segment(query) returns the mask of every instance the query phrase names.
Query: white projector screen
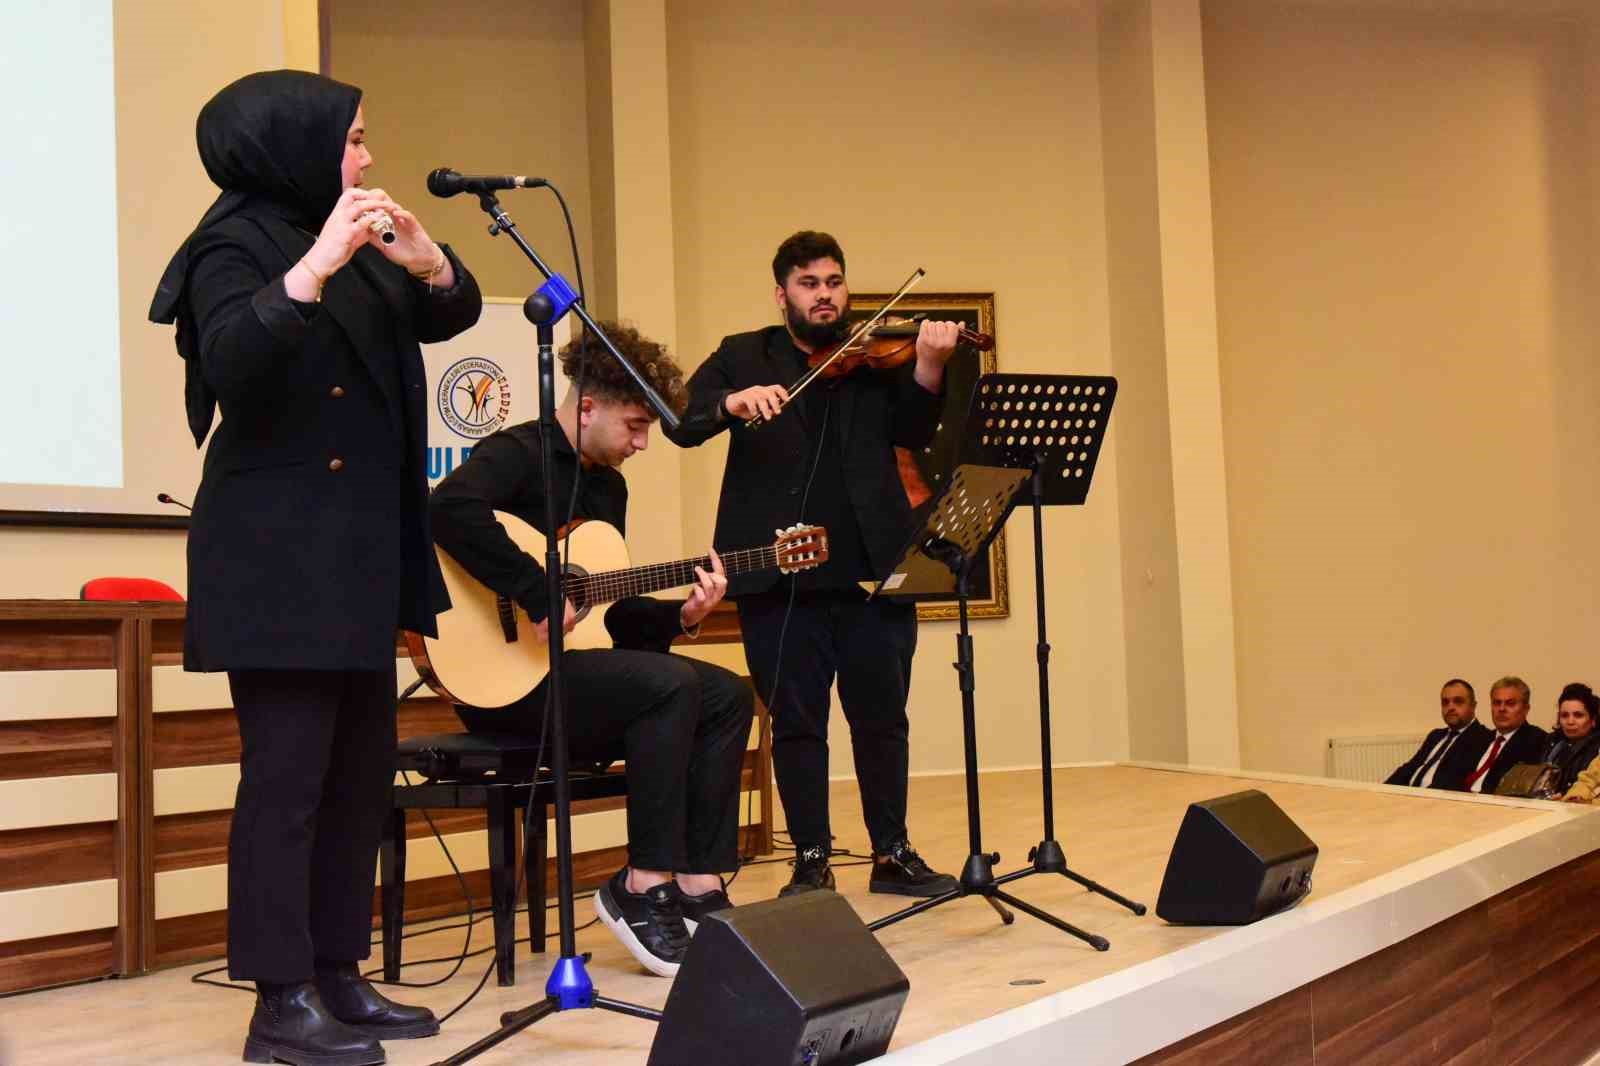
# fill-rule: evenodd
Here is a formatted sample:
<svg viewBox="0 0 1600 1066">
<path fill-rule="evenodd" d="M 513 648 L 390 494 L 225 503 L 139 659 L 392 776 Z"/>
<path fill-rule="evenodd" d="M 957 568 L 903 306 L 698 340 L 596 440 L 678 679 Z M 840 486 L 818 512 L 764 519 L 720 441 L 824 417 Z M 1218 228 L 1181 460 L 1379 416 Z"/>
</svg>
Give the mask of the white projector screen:
<svg viewBox="0 0 1600 1066">
<path fill-rule="evenodd" d="M 125 485 L 118 279 L 115 94 L 111 0 L 79 0 L 75 3 L 0 5 L 0 39 L 5 54 L 0 66 L 0 96 L 9 102 L 0 119 L 0 232 L 5 233 L 6 265 L 0 268 L 0 326 L 9 396 L 0 425 L 0 483 L 117 490 Z"/>
</svg>

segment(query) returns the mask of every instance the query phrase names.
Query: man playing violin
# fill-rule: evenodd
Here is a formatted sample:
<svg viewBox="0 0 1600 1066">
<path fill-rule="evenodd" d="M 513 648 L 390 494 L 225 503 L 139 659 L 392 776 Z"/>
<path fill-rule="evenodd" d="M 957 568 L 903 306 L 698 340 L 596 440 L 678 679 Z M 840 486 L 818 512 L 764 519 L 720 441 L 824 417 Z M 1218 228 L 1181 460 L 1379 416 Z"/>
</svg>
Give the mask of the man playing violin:
<svg viewBox="0 0 1600 1066">
<path fill-rule="evenodd" d="M 738 796 L 755 697 L 748 685 L 724 668 L 668 653 L 674 637 L 693 631 L 722 597 L 726 580 L 721 560 L 713 550 L 711 571 L 695 567 L 698 582 L 687 600 L 674 602 L 639 596 L 615 601 L 603 617 L 614 648 L 566 651 L 563 658 L 569 745 L 579 760 L 627 759 L 629 862 L 595 895 L 597 915 L 647 970 L 660 976 L 675 976 L 694 929 L 707 914 L 731 905 L 720 874 L 738 868 Z M 507 428 L 487 438 L 433 491 L 430 508 L 435 542 L 474 578 L 520 605 L 547 632 L 547 588 L 543 566 L 513 542 L 493 512 L 506 511 L 543 530 L 545 510 L 541 437 L 537 420 Z M 654 413 L 641 390 L 587 330 L 559 356 L 567 378 L 584 380 L 584 396 L 570 390 L 557 410 L 551 471 L 558 513 L 603 521 L 624 530 L 628 490 L 619 468 L 628 457 L 646 448 Z M 604 330 L 675 409 L 685 396 L 681 372 L 666 349 L 627 326 L 607 323 Z M 502 709 L 456 708 L 468 731 L 513 731 L 543 736 L 546 682 L 528 697 Z M 576 617 L 569 599 L 563 627 L 570 632 Z"/>
<path fill-rule="evenodd" d="M 911 508 L 898 473 L 894 448 L 923 448 L 937 431 L 946 364 L 956 348 L 959 325 L 924 321 L 915 340 L 915 360 L 890 371 L 869 367 L 813 385 L 792 398 L 783 383 L 796 381 L 807 369 L 809 358 L 846 338 L 849 297 L 843 250 L 829 234 L 802 230 L 782 242 L 773 261 L 774 296 L 784 324 L 727 337 L 690 378 L 688 411 L 671 439 L 688 448 L 729 430 L 730 442 L 716 525 L 716 543 L 745 542 L 800 520 L 829 529 L 830 561 L 799 576 L 743 575 L 730 579 L 728 594 L 737 604 L 748 668 L 772 715 L 775 775 L 797 855 L 791 880 L 780 894 L 834 887 L 828 790 L 830 691 L 835 682 L 851 735 L 863 811 L 873 850 L 870 891 L 917 896 L 933 896 L 958 887 L 954 877 L 933 871 L 909 844 L 907 825 L 908 722 L 905 708 L 918 625 L 914 605 L 867 598 L 860 584 L 886 576 L 911 529 Z"/>
</svg>

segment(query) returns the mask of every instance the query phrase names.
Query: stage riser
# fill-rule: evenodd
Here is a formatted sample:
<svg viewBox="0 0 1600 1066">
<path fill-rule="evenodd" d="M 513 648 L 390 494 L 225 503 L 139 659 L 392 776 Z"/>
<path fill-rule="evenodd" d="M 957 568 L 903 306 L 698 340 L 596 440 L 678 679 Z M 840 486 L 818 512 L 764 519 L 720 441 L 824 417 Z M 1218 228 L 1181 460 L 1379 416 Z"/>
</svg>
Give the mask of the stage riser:
<svg viewBox="0 0 1600 1066">
<path fill-rule="evenodd" d="M 1590 855 L 1563 865 L 1442 922 L 1432 928 L 1139 1061 L 1133 1066 L 1342 1066 L 1369 1063 L 1448 1063 L 1453 1066 L 1580 1066 L 1600 1050 L 1600 1012 L 1593 1007 L 1600 990 L 1600 923 L 1594 919 L 1600 894 L 1600 855 Z"/>
<path fill-rule="evenodd" d="M 155 938 L 162 947 L 150 964 L 155 969 L 214 959 L 220 961 L 226 951 L 226 911 L 216 910 L 156 921 Z M 406 920 L 409 932 L 414 923 L 447 916 L 464 916 L 467 909 L 460 882 L 452 873 L 406 882 Z M 574 884 L 577 892 L 593 891 L 611 877 L 628 859 L 625 846 L 580 852 L 574 856 Z M 463 878 L 477 913 L 487 914 L 490 896 L 488 869 L 463 871 Z M 741 854 L 758 854 L 769 833 L 762 825 L 741 827 L 740 842 Z M 484 922 L 474 932 L 474 950 L 491 944 L 491 928 Z M 553 894 L 558 881 L 554 858 L 548 860 L 546 882 Z M 515 933 L 519 939 L 527 935 L 526 920 L 519 915 Z M 374 895 L 374 934 L 380 926 L 379 898 Z M 526 903 L 526 889 L 522 885 L 518 898 L 519 907 Z M 519 955 L 531 953 L 531 946 L 518 945 Z M 557 930 L 553 911 L 548 926 L 552 934 Z M 414 825 L 408 823 L 408 837 L 417 836 Z M 0 982 L 5 979 L 4 962 L 0 959 Z M 462 812 L 434 812 L 436 822 L 441 814 Z M 374 940 L 374 960 L 380 953 Z M 580 912 L 579 922 L 587 920 Z"/>
</svg>

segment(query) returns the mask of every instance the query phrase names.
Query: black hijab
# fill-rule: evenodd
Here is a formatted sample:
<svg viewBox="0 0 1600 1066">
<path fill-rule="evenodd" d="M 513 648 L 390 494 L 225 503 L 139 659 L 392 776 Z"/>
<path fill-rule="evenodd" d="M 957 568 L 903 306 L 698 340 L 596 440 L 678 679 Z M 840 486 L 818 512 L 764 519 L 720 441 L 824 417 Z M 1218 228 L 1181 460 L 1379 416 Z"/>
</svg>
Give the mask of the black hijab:
<svg viewBox="0 0 1600 1066">
<path fill-rule="evenodd" d="M 302 71 L 280 70 L 250 74 L 221 89 L 202 109 L 196 123 L 197 148 L 208 175 L 223 191 L 173 256 L 160 281 L 149 312 L 150 321 L 177 324 L 176 346 L 186 363 L 185 398 L 188 421 L 197 445 L 203 442 L 214 417 L 215 396 L 201 374 L 196 327 L 186 296 L 191 246 L 201 232 L 238 213 L 249 212 L 281 249 L 317 232 L 343 192 L 341 170 L 347 134 L 363 96 L 358 88 Z"/>
</svg>

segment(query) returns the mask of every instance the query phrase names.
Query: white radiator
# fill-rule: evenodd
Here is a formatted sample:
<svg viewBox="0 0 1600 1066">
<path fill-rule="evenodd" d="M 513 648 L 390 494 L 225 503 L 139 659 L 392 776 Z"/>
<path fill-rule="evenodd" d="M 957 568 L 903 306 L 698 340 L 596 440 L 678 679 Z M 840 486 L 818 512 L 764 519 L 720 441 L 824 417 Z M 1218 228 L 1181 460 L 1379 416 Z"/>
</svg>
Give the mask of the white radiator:
<svg viewBox="0 0 1600 1066">
<path fill-rule="evenodd" d="M 1376 783 L 1381 783 L 1399 766 L 1412 756 L 1424 738 L 1425 734 L 1409 734 L 1359 737 L 1332 737 L 1326 741 L 1325 776 L 1336 779 Z"/>
</svg>

